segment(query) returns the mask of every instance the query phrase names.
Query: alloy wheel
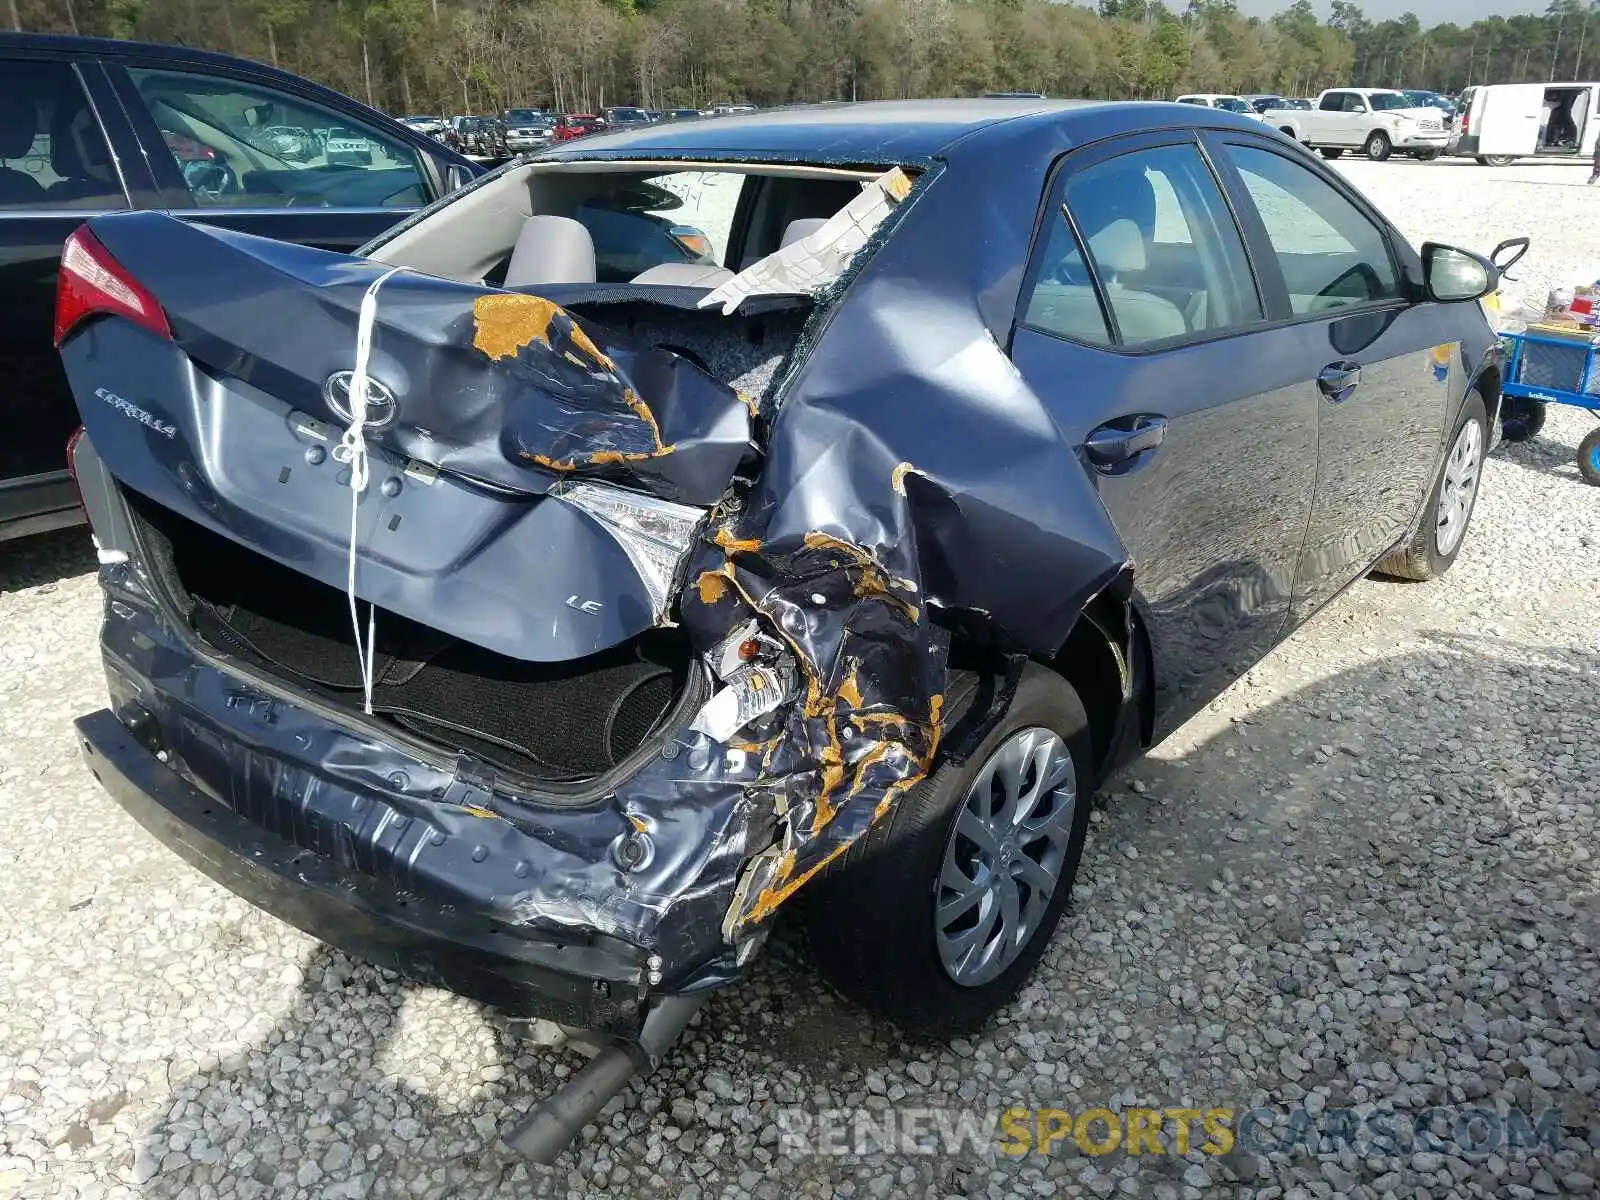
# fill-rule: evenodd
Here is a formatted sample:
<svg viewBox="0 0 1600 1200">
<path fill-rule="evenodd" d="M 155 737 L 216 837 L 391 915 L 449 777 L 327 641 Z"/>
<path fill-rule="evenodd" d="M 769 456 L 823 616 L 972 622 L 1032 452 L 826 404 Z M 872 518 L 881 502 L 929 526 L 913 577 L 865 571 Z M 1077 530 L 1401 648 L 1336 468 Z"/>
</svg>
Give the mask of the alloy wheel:
<svg viewBox="0 0 1600 1200">
<path fill-rule="evenodd" d="M 1468 420 L 1459 432 L 1445 465 L 1444 474 L 1436 508 L 1435 542 L 1438 553 L 1443 557 L 1452 554 L 1460 544 L 1472 512 L 1481 472 L 1483 440 L 1481 424 L 1476 420 Z"/>
<path fill-rule="evenodd" d="M 983 764 L 963 801 L 946 848 L 934 898 L 935 937 L 942 966 L 951 979 L 961 986 L 978 987 L 994 979 L 1016 960 L 1044 919 L 1066 859 L 1078 797 L 1074 764 L 1068 747 L 1054 731 L 1035 726 L 1011 734 Z"/>
</svg>

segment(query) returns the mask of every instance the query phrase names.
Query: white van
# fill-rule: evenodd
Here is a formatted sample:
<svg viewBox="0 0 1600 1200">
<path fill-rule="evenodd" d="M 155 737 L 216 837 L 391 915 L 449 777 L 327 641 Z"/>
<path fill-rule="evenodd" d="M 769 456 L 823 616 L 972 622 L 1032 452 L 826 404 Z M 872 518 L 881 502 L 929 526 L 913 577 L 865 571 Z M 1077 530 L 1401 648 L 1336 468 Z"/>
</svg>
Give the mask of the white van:
<svg viewBox="0 0 1600 1200">
<path fill-rule="evenodd" d="M 1521 157 L 1571 158 L 1587 161 L 1594 151 L 1600 128 L 1600 83 L 1481 85 L 1464 89 L 1461 95 L 1462 108 L 1449 153 L 1474 158 L 1482 165 L 1503 166 Z"/>
</svg>

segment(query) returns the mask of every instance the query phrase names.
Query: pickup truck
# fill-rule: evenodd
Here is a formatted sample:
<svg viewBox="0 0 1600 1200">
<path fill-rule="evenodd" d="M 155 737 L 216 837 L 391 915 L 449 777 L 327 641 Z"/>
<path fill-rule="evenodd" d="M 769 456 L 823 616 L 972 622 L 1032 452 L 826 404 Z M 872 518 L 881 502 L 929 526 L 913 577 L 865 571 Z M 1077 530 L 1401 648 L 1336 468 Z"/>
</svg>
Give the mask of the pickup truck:
<svg viewBox="0 0 1600 1200">
<path fill-rule="evenodd" d="M 1439 109 L 1417 105 L 1401 92 L 1387 89 L 1343 88 L 1323 91 L 1312 110 L 1270 109 L 1262 115 L 1272 125 L 1330 159 L 1338 158 L 1347 150 L 1360 150 L 1372 161 L 1384 161 L 1397 152 L 1428 162 L 1444 152 L 1451 136 Z"/>
</svg>

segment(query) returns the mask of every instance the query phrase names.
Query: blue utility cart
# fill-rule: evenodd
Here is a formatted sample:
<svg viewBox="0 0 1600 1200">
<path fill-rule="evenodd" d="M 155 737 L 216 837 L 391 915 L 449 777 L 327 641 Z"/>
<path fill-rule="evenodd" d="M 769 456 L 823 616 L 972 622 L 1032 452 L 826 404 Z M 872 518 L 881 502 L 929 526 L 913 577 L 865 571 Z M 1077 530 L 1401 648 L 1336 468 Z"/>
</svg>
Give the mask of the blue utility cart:
<svg viewBox="0 0 1600 1200">
<path fill-rule="evenodd" d="M 1600 347 L 1591 343 L 1591 336 L 1600 337 L 1600 332 L 1555 330 L 1549 327 L 1530 326 L 1526 332 L 1501 334 L 1507 350 L 1506 381 L 1503 386 L 1502 430 L 1507 440 L 1520 441 L 1533 436 L 1543 424 L 1547 404 L 1566 404 L 1581 408 L 1600 419 Z M 1600 427 L 1581 440 L 1577 458 L 1580 471 L 1586 482 L 1600 487 Z"/>
</svg>

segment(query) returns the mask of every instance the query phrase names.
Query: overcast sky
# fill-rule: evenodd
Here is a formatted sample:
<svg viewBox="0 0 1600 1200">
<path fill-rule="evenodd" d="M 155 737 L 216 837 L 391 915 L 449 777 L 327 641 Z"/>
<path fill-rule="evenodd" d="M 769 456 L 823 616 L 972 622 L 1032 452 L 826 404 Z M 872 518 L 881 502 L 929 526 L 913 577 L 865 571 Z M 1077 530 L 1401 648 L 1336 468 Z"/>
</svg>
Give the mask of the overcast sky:
<svg viewBox="0 0 1600 1200">
<path fill-rule="evenodd" d="M 1466 25 L 1479 18 L 1497 14 L 1509 16 L 1521 13 L 1542 12 L 1547 6 L 1547 0 L 1372 0 L 1366 3 L 1356 1 L 1368 19 L 1375 22 L 1398 17 L 1408 10 L 1414 12 L 1424 27 L 1450 20 L 1460 25 Z M 1240 10 L 1250 15 L 1270 15 L 1288 6 L 1289 0 L 1238 0 Z M 1313 0 L 1314 7 L 1325 19 L 1331 7 L 1330 0 Z"/>
</svg>

